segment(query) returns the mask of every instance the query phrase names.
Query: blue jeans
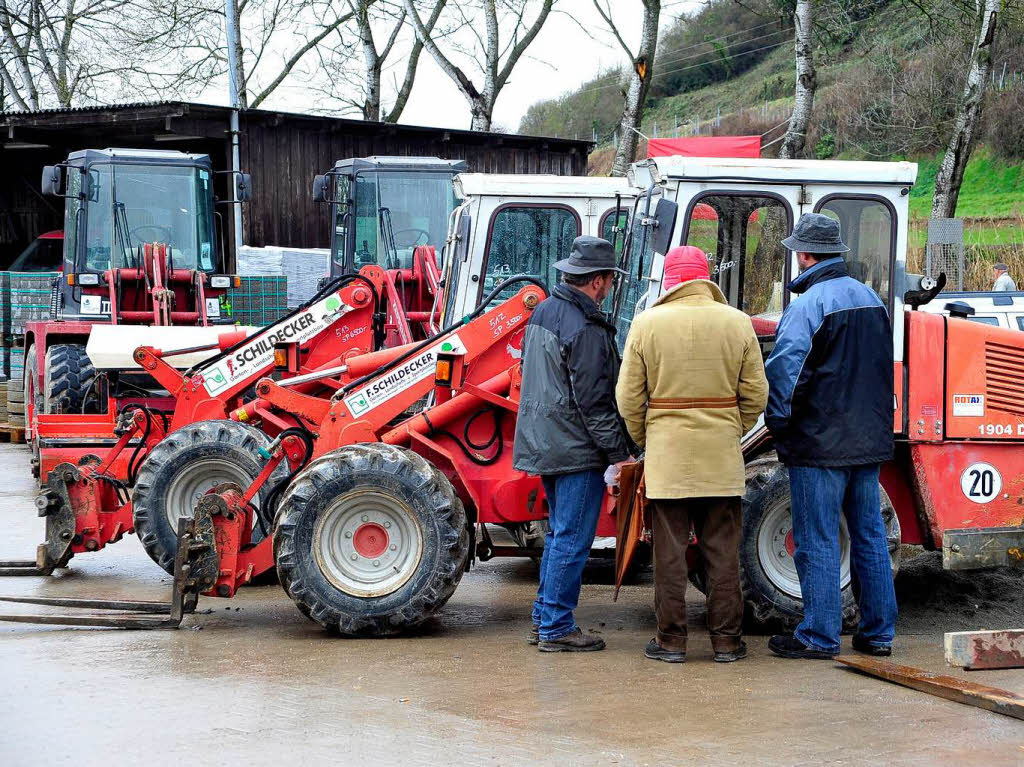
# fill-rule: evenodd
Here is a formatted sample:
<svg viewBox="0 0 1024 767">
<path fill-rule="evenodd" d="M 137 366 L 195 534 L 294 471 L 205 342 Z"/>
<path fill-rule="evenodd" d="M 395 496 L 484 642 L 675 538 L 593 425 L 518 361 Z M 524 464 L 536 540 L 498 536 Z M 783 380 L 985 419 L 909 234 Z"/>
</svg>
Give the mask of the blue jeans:
<svg viewBox="0 0 1024 767">
<path fill-rule="evenodd" d="M 794 558 L 800 581 L 805 615 L 794 634 L 805 645 L 829 652 L 839 651 L 842 616 L 840 577 L 840 514 L 845 515 L 850 537 L 852 576 L 859 590 L 855 589 L 861 616 L 858 632 L 874 645 L 890 644 L 894 637 L 897 607 L 885 528 L 880 512 L 879 465 L 829 468 L 798 466 L 789 467 L 795 549 Z"/>
<path fill-rule="evenodd" d="M 541 640 L 554 640 L 572 633 L 577 627 L 572 613 L 578 604 L 583 570 L 593 544 L 605 489 L 602 470 L 590 470 L 561 475 L 543 476 L 542 480 L 549 509 L 548 525 L 540 571 L 540 580 L 537 597 L 533 607 L 532 620 L 538 626 Z"/>
</svg>

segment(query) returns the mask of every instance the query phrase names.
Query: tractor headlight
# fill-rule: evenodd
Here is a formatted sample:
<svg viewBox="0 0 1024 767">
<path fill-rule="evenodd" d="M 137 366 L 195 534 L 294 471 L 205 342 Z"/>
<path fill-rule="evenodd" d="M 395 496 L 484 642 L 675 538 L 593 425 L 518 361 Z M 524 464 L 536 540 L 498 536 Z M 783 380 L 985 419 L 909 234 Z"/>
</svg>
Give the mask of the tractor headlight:
<svg viewBox="0 0 1024 767">
<path fill-rule="evenodd" d="M 78 285 L 85 286 L 95 286 L 99 285 L 99 275 L 94 273 L 82 273 L 75 276 L 75 281 Z"/>
<path fill-rule="evenodd" d="M 238 287 L 240 280 L 236 277 L 224 275 L 219 275 L 210 277 L 210 284 L 212 288 L 219 289 L 227 289 L 233 286 Z"/>
</svg>

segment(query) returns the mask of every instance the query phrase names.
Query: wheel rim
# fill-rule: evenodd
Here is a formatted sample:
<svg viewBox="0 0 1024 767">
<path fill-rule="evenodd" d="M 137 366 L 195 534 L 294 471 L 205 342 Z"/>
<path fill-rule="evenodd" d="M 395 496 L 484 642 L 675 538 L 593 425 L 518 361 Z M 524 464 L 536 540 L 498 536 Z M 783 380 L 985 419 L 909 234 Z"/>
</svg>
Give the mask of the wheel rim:
<svg viewBox="0 0 1024 767">
<path fill-rule="evenodd" d="M 361 597 L 378 597 L 394 592 L 410 579 L 420 563 L 423 546 L 421 529 L 412 511 L 402 502 L 390 495 L 374 490 L 358 490 L 341 495 L 319 516 L 314 531 L 313 551 L 320 571 L 336 587 L 345 593 Z"/>
<path fill-rule="evenodd" d="M 216 486 L 230 481 L 246 489 L 252 482 L 252 478 L 246 470 L 231 461 L 218 458 L 208 458 L 190 463 L 179 471 L 172 481 L 167 491 L 166 516 L 173 530 L 177 530 L 178 520 L 187 514 L 191 517 L 200 498 Z M 259 507 L 259 496 L 253 499 L 254 506 Z"/>
<path fill-rule="evenodd" d="M 795 545 L 793 541 L 790 506 L 787 499 L 773 504 L 761 521 L 757 535 L 758 559 L 766 576 L 773 586 L 792 598 L 800 599 L 802 595 L 798 574 L 793 556 Z M 846 588 L 851 580 L 849 536 L 845 518 L 841 518 L 840 529 L 840 587 Z"/>
</svg>

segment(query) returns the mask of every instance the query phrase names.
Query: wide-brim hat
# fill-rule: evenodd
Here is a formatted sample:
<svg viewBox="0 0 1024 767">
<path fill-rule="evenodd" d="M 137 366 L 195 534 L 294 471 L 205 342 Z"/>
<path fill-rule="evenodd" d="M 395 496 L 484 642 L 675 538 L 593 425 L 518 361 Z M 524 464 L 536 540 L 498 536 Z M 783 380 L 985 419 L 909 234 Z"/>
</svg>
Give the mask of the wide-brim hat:
<svg viewBox="0 0 1024 767">
<path fill-rule="evenodd" d="M 795 252 L 802 252 L 816 254 L 843 253 L 850 251 L 841 238 L 839 222 L 827 215 L 814 213 L 806 213 L 801 216 L 796 223 L 791 236 L 782 240 L 782 245 Z"/>
<path fill-rule="evenodd" d="M 588 235 L 575 237 L 569 257 L 553 263 L 555 269 L 568 274 L 579 275 L 605 271 L 613 271 L 623 274 L 628 274 L 625 270 L 618 268 L 616 255 L 610 242 L 601 238 Z"/>
</svg>

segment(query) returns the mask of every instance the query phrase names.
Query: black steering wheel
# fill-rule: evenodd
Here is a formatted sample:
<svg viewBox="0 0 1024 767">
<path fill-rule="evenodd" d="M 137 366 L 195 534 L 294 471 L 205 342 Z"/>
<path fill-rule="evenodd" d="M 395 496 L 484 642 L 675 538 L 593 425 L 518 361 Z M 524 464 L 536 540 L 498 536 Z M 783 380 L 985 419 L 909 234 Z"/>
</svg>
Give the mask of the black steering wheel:
<svg viewBox="0 0 1024 767">
<path fill-rule="evenodd" d="M 416 233 L 416 236 L 411 244 L 414 247 L 423 244 L 428 244 L 431 235 L 425 230 L 414 227 L 402 229 L 394 232 L 394 235 L 396 242 L 400 239 L 399 235 L 406 233 Z M 422 235 L 425 241 L 421 243 L 418 241 Z"/>
<path fill-rule="evenodd" d="M 130 233 L 133 239 L 139 242 L 161 242 L 169 245 L 173 232 L 172 228 L 168 226 L 158 225 L 140 225 L 130 229 Z M 139 233 L 147 230 L 157 232 L 158 236 L 154 239 L 148 239 Z"/>
</svg>

